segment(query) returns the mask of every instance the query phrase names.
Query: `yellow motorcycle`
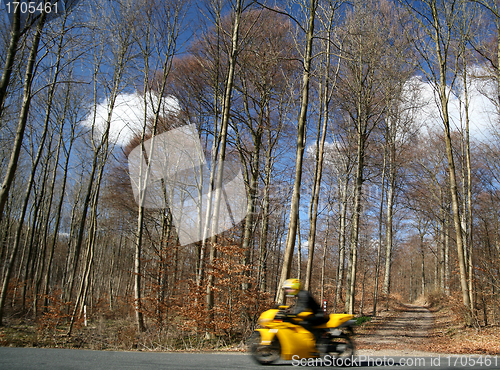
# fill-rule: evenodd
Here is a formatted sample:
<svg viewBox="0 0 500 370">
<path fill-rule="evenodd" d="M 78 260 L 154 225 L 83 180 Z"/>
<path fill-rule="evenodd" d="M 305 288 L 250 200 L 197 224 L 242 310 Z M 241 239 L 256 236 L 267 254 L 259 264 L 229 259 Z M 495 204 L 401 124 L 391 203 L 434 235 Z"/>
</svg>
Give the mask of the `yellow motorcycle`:
<svg viewBox="0 0 500 370">
<path fill-rule="evenodd" d="M 350 357 L 354 355 L 354 345 L 352 340 L 353 328 L 356 322 L 353 315 L 345 314 L 330 314 L 327 322 L 314 328 L 323 330 L 317 344 L 314 334 L 302 327 L 299 323 L 312 313 L 305 312 L 298 315 L 290 315 L 287 310 L 288 306 L 280 306 L 279 309 L 271 309 L 263 312 L 257 322 L 262 328 L 256 329 L 249 340 L 249 350 L 255 360 L 261 364 L 270 364 L 280 359 L 297 361 L 302 359 L 319 358 L 324 358 L 328 357 L 330 361 L 343 357 Z"/>
</svg>

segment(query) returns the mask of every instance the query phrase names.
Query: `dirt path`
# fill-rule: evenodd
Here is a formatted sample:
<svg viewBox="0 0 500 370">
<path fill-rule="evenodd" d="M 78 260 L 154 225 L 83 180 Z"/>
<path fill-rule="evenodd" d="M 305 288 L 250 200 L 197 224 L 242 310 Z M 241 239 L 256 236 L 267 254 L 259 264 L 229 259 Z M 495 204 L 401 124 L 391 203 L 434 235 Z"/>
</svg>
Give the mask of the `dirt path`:
<svg viewBox="0 0 500 370">
<path fill-rule="evenodd" d="M 429 351 L 433 349 L 429 348 L 430 340 L 429 340 L 434 320 L 433 314 L 426 308 L 421 306 L 405 304 L 401 306 L 402 310 L 398 315 L 382 322 L 373 333 L 364 334 L 355 339 L 360 348 L 375 350 L 404 350 L 408 352 L 421 351 Z"/>
</svg>

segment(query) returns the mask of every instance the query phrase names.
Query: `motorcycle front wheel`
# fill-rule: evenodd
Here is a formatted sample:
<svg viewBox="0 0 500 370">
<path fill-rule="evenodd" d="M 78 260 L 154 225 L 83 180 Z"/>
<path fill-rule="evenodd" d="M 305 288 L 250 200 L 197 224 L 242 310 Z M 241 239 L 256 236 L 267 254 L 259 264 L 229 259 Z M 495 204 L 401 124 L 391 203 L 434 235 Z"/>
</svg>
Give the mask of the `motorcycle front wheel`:
<svg viewBox="0 0 500 370">
<path fill-rule="evenodd" d="M 281 356 L 281 347 L 278 338 L 275 336 L 272 341 L 269 345 L 262 345 L 260 332 L 256 331 L 250 337 L 248 342 L 249 346 L 249 350 L 254 360 L 263 365 L 270 364 L 278 360 Z"/>
</svg>

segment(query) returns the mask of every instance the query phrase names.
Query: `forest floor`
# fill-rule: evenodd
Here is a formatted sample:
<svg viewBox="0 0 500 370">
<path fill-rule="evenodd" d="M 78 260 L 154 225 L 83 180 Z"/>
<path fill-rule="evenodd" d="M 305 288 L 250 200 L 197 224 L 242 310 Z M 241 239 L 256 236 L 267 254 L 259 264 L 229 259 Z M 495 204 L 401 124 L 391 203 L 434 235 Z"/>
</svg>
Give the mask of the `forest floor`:
<svg viewBox="0 0 500 370">
<path fill-rule="evenodd" d="M 382 312 L 366 324 L 358 328 L 355 340 L 356 346 L 362 353 L 367 354 L 373 351 L 389 355 L 418 355 L 425 353 L 472 354 L 484 354 L 495 355 L 500 353 L 500 339 L 498 335 L 499 326 L 491 326 L 478 328 L 467 327 L 457 318 L 455 313 L 447 306 L 431 306 L 422 301 L 415 304 L 408 304 L 398 303 L 394 304 L 391 310 Z"/>
</svg>

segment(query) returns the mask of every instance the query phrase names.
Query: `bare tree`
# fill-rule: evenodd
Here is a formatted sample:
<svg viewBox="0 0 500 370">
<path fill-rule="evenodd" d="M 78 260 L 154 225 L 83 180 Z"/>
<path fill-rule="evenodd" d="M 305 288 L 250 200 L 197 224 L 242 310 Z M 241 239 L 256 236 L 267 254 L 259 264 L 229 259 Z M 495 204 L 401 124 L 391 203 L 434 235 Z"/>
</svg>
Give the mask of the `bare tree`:
<svg viewBox="0 0 500 370">
<path fill-rule="evenodd" d="M 331 58 L 332 54 L 331 50 L 333 41 L 332 38 L 332 33 L 335 27 L 334 21 L 335 17 L 335 12 L 340 5 L 336 1 L 329 4 L 328 10 L 325 10 L 327 19 L 323 22 L 324 34 L 324 66 L 323 79 L 320 83 L 320 96 L 321 100 L 320 105 L 321 114 L 318 123 L 318 134 L 316 144 L 315 165 L 310 207 L 309 210 L 309 218 L 310 224 L 308 240 L 308 258 L 306 276 L 304 289 L 310 290 L 313 265 L 319 200 L 323 170 L 325 144 L 329 119 L 330 105 L 335 87 L 340 67 L 340 59 L 332 66 Z M 319 127 L 322 120 L 322 128 Z M 341 58 L 341 52 L 338 58 Z M 334 67 L 334 71 L 330 70 Z"/>
<path fill-rule="evenodd" d="M 243 265 L 247 266 L 251 263 L 250 259 L 253 249 L 253 240 L 255 239 L 256 219 L 258 215 L 258 202 L 261 159 L 261 151 L 265 145 L 264 140 L 265 132 L 280 126 L 280 122 L 273 122 L 274 111 L 279 107 L 277 101 L 283 94 L 286 84 L 286 78 L 294 71 L 291 60 L 294 56 L 294 47 L 290 35 L 290 24 L 285 17 L 271 10 L 264 9 L 245 12 L 242 22 L 242 33 L 246 36 L 240 41 L 242 45 L 238 60 L 240 68 L 235 83 L 235 89 L 240 97 L 233 106 L 233 129 L 236 134 L 236 145 L 242 162 L 248 170 L 243 172 L 248 194 L 246 216 L 244 226 L 242 247 L 244 251 Z M 249 283 L 243 283 L 243 289 L 248 289 Z"/>
<path fill-rule="evenodd" d="M 286 279 L 290 278 L 290 272 L 299 219 L 300 188 L 302 176 L 303 157 L 305 145 L 305 137 L 307 118 L 307 113 L 309 102 L 309 92 L 310 78 L 313 56 L 314 25 L 316 16 L 317 4 L 316 0 L 310 0 L 307 10 L 308 14 L 308 23 L 304 30 L 305 34 L 305 53 L 303 59 L 303 64 L 304 68 L 303 72 L 301 94 L 301 105 L 297 128 L 297 139 L 296 158 L 295 177 L 291 203 L 290 208 L 289 224 L 284 259 L 280 277 L 279 285 L 276 297 L 276 301 L 280 303 L 284 301 L 284 293 L 281 287 Z"/>
</svg>

